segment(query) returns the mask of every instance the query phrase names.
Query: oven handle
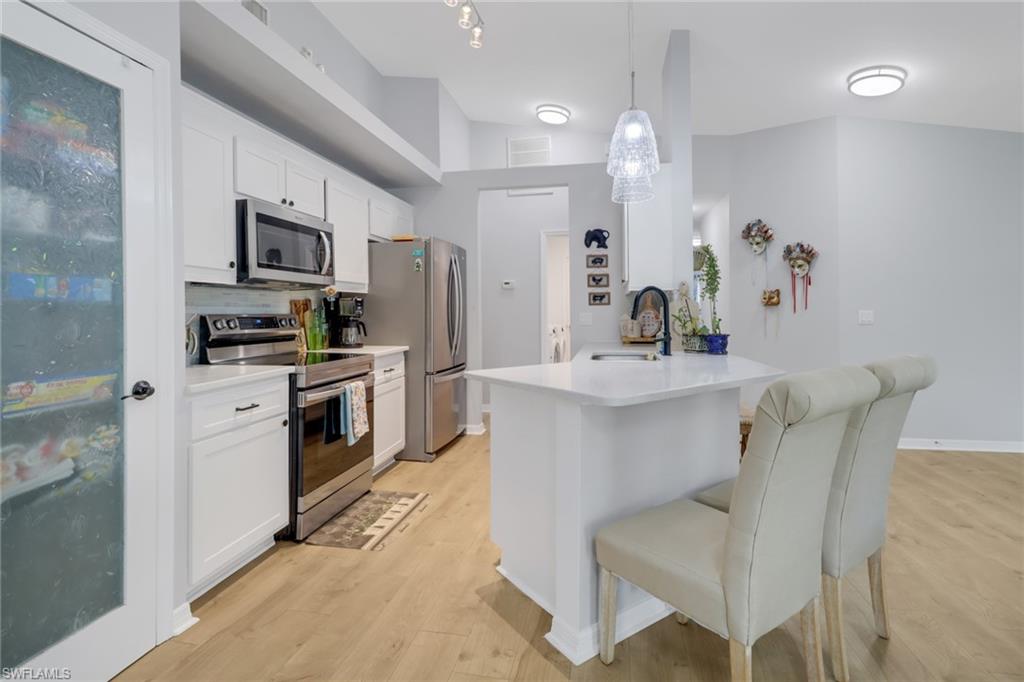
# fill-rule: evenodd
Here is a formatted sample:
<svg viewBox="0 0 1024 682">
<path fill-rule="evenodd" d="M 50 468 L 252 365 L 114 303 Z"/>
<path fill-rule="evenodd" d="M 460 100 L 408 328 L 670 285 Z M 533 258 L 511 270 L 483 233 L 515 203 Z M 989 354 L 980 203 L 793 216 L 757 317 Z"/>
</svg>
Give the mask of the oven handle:
<svg viewBox="0 0 1024 682">
<path fill-rule="evenodd" d="M 297 407 L 302 408 L 320 403 L 343 394 L 347 385 L 360 381 L 362 381 L 368 389 L 374 385 L 372 373 L 359 378 L 338 383 L 313 391 L 299 391 L 297 398 Z"/>
</svg>

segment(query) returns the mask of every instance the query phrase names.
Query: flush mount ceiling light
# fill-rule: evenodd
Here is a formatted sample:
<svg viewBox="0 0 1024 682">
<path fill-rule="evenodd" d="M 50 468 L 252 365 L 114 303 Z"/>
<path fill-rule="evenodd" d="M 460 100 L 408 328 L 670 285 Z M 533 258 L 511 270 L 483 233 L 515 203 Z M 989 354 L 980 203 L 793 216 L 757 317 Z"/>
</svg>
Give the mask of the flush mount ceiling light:
<svg viewBox="0 0 1024 682">
<path fill-rule="evenodd" d="M 536 108 L 536 115 L 539 120 L 547 124 L 554 125 L 561 125 L 567 123 L 571 117 L 571 113 L 569 109 L 563 106 L 555 104 L 542 104 Z"/>
<path fill-rule="evenodd" d="M 651 122 L 647 113 L 637 108 L 635 102 L 635 71 L 633 67 L 633 4 L 630 0 L 628 7 L 628 19 L 627 23 L 629 58 L 630 93 L 631 107 L 620 115 L 609 148 L 609 156 L 606 169 L 608 174 L 617 179 L 629 179 L 637 182 L 632 183 L 620 183 L 622 191 L 618 192 L 613 188 L 613 201 L 619 202 L 630 201 L 642 201 L 652 197 L 650 177 L 661 169 L 656 140 Z M 638 195 L 644 198 L 619 200 L 623 197 L 631 196 L 632 189 L 626 187 L 627 184 L 639 186 Z"/>
<path fill-rule="evenodd" d="M 855 95 L 866 97 L 875 97 L 890 94 L 902 88 L 907 76 L 906 70 L 895 66 L 874 66 L 855 71 L 847 78 L 848 90 Z"/>
<path fill-rule="evenodd" d="M 452 8 L 458 7 L 458 16 L 457 23 L 460 28 L 470 31 L 470 37 L 469 44 L 471 48 L 480 49 L 483 45 L 484 22 L 476 6 L 472 0 L 443 0 L 445 5 Z"/>
</svg>

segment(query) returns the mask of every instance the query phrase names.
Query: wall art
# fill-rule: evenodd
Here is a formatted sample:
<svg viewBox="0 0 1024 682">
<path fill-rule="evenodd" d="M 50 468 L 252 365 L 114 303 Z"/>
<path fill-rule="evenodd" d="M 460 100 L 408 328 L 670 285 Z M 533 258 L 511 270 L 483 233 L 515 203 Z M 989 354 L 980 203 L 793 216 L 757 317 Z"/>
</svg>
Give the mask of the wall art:
<svg viewBox="0 0 1024 682">
<path fill-rule="evenodd" d="M 608 230 L 601 228 L 588 229 L 585 234 L 585 238 L 584 242 L 586 247 L 589 248 L 593 247 L 601 249 L 608 249 L 607 241 L 610 236 L 610 232 Z"/>
<path fill-rule="evenodd" d="M 587 286 L 594 288 L 608 288 L 610 285 L 610 275 L 607 273 L 587 273 Z"/>
<path fill-rule="evenodd" d="M 756 219 L 745 226 L 741 233 L 741 238 L 745 240 L 755 255 L 759 255 L 765 252 L 769 243 L 774 237 L 774 232 L 769 226 L 760 219 Z"/>
<path fill-rule="evenodd" d="M 809 289 L 812 283 L 810 269 L 818 253 L 811 245 L 800 242 L 785 245 L 782 258 L 788 263 L 791 270 L 791 293 L 793 300 L 793 313 L 797 312 L 797 279 L 801 280 L 804 298 L 804 309 L 808 309 L 809 301 Z"/>
<path fill-rule="evenodd" d="M 590 292 L 588 296 L 590 306 L 610 305 L 611 297 L 611 292 Z"/>
<path fill-rule="evenodd" d="M 607 268 L 609 260 L 607 255 L 601 254 L 586 254 L 586 268 Z"/>
</svg>

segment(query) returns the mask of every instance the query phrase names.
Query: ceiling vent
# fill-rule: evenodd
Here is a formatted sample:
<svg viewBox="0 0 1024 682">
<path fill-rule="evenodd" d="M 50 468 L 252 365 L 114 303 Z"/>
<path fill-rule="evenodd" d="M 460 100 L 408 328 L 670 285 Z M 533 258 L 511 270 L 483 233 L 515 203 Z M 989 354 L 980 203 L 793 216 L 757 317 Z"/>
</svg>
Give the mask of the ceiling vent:
<svg viewBox="0 0 1024 682">
<path fill-rule="evenodd" d="M 544 165 L 549 165 L 551 161 L 551 140 L 550 136 L 507 138 L 507 164 L 509 168 Z"/>
<path fill-rule="evenodd" d="M 264 24 L 268 25 L 268 10 L 266 6 L 255 0 L 242 0 L 241 5 Z"/>
</svg>

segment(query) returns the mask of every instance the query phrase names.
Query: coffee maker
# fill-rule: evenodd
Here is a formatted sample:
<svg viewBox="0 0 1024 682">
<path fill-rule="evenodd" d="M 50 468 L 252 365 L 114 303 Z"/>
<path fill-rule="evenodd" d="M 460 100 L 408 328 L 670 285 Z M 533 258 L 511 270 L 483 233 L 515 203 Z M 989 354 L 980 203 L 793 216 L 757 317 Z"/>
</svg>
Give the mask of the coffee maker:
<svg viewBox="0 0 1024 682">
<path fill-rule="evenodd" d="M 329 343 L 331 348 L 358 348 L 363 346 L 362 339 L 367 334 L 365 325 L 361 320 L 364 310 L 364 299 L 360 297 L 341 297 L 333 299 L 324 298 L 324 306 L 329 328 Z"/>
</svg>

